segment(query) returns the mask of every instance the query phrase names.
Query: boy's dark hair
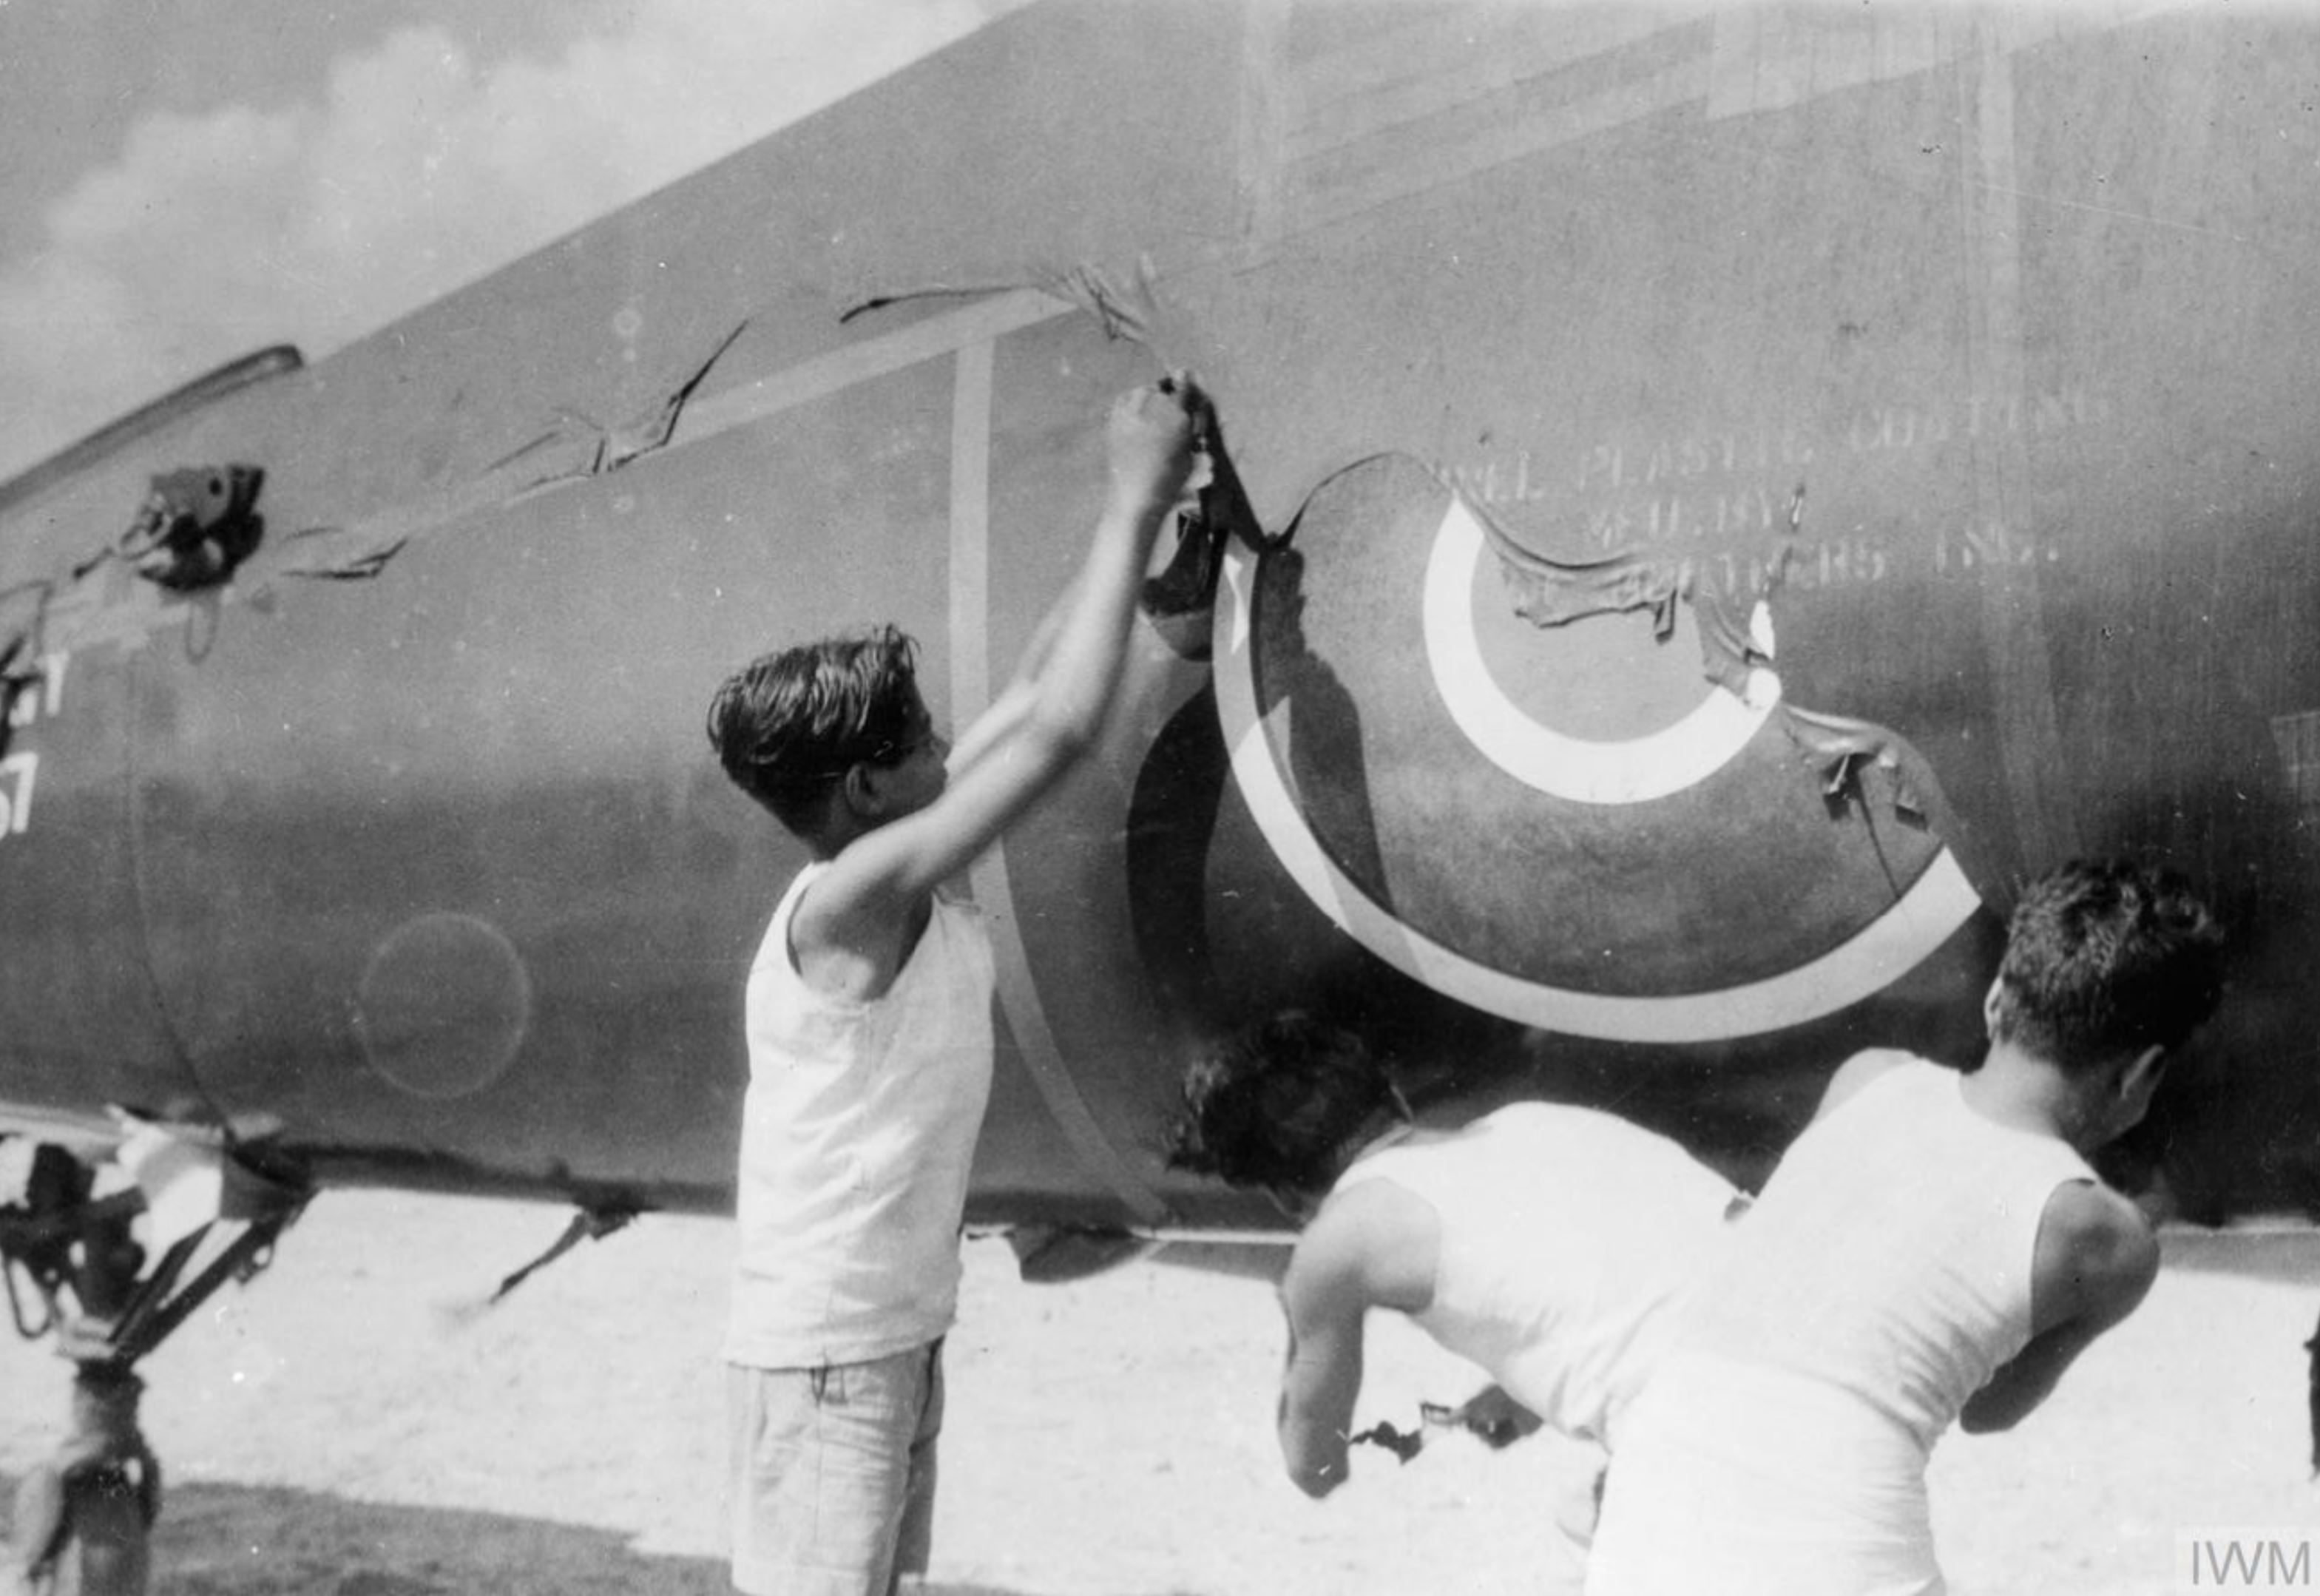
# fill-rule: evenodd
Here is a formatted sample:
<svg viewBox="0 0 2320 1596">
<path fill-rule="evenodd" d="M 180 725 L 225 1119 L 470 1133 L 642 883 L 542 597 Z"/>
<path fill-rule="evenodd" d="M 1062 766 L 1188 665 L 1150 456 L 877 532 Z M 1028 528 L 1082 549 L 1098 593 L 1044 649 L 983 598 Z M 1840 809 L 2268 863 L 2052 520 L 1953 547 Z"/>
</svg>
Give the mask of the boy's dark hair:
<svg viewBox="0 0 2320 1596">
<path fill-rule="evenodd" d="M 1170 1137 L 1169 1166 L 1219 1176 L 1230 1183 L 1319 1193 L 1333 1179 L 1345 1145 L 1380 1111 L 1395 1109 L 1399 1102 L 1389 1076 L 1357 1036 L 1299 1011 L 1286 1011 L 1234 1035 L 1213 1054 L 1188 1069 L 1183 1090 L 1184 1109 Z"/>
<path fill-rule="evenodd" d="M 803 834 L 817 823 L 828 793 L 855 763 L 884 763 L 904 750 L 912 733 L 916 645 L 893 626 L 882 626 L 761 656 L 727 678 L 712 698 L 707 719 L 708 738 L 729 777 L 793 832 Z"/>
<path fill-rule="evenodd" d="M 2071 1072 L 2150 1047 L 2176 1047 L 2211 1016 L 2221 999 L 2223 930 L 2181 875 L 2170 870 L 2148 871 L 2127 861 L 2079 861 L 2065 865 L 2028 887 L 2013 914 L 1998 979 L 1991 1029 L 1993 1041 L 2009 1041 Z"/>
</svg>

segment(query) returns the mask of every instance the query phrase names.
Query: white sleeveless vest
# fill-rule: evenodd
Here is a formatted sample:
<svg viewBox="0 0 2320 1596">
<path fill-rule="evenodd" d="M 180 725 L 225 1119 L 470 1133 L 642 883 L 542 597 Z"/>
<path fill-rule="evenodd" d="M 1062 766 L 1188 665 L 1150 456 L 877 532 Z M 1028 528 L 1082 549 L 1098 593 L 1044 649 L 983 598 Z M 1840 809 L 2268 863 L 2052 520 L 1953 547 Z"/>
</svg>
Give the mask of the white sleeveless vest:
<svg viewBox="0 0 2320 1596">
<path fill-rule="evenodd" d="M 797 972 L 790 944 L 791 920 L 804 887 L 824 866 L 802 870 L 777 906 L 748 980 L 746 1008 L 750 1070 L 740 1145 L 738 1212 L 739 1249 L 724 1356 L 730 1363 L 769 1369 L 866 1361 L 920 1346 L 945 1333 L 953 1322 L 960 1269 L 958 1240 L 972 1160 L 992 1080 L 993 964 L 987 933 L 973 906 L 938 899 L 918 945 L 887 992 L 872 1002 L 846 1002 L 814 992 Z"/>
<path fill-rule="evenodd" d="M 1699 1281 L 1721 1240 L 1734 1189 L 1672 1141 L 1605 1112 L 1560 1105 L 1525 1103 L 1503 1108 L 1445 1137 L 1390 1147 L 1358 1159 L 1335 1189 L 1382 1178 L 1425 1200 L 1438 1215 L 1439 1246 L 1432 1302 L 1412 1319 L 1445 1348 L 1479 1365 L 1524 1405 L 1564 1432 L 1602 1438 L 1665 1343 L 1672 1301 Z"/>
<path fill-rule="evenodd" d="M 1944 1589 L 1934 1555 L 1923 1473 L 1933 1445 L 1974 1392 L 2030 1339 L 2035 1248 L 2046 1203 L 2061 1183 L 2095 1178 L 2083 1158 L 2062 1140 L 1992 1123 L 1964 1102 L 1958 1073 L 1915 1058 L 1873 1081 L 1798 1138 L 1693 1304 L 1676 1344 L 1632 1410 L 1626 1447 L 1615 1462 L 1587 1587 L 1590 1596 L 1665 1596 L 1707 1591 L 1788 1596 L 1926 1596 Z"/>
</svg>

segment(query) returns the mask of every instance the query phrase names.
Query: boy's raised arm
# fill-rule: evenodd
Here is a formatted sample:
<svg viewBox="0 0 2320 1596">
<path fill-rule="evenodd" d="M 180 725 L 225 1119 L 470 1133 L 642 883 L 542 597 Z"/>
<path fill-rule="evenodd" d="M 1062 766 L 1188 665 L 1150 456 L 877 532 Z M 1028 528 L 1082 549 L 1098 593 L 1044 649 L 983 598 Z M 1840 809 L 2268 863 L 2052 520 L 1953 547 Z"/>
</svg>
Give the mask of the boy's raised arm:
<svg viewBox="0 0 2320 1596">
<path fill-rule="evenodd" d="M 1035 672 L 961 739 L 972 757 L 953 761 L 956 775 L 931 803 L 869 830 L 841 850 L 799 911 L 798 941 L 829 941 L 853 950 L 891 978 L 927 896 L 992 843 L 1094 742 L 1119 677 L 1137 594 L 1156 532 L 1180 494 L 1191 469 L 1200 394 L 1180 376 L 1123 394 L 1112 406 L 1108 427 L 1110 490 L 1086 557 Z"/>
<path fill-rule="evenodd" d="M 1036 628 L 1011 679 L 975 719 L 957 734 L 945 764 L 952 780 L 1006 740 L 1023 722 L 1036 706 L 1039 677 L 1053 657 L 1055 641 L 1079 594 L 1082 576 L 1077 573 Z"/>
</svg>

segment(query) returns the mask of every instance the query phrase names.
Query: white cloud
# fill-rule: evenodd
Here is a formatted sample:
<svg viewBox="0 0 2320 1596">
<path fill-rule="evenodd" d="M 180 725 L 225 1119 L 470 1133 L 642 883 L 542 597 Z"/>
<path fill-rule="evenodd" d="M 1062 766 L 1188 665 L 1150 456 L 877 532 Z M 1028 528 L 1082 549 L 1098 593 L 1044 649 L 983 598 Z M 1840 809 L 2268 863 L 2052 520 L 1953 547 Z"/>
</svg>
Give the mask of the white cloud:
<svg viewBox="0 0 2320 1596">
<path fill-rule="evenodd" d="M 235 106 L 196 116 L 156 113 L 138 122 L 113 163 L 90 173 L 49 212 L 43 249 L 0 271 L 0 368 L 9 373 L 10 400 L 0 418 L 0 477 L 200 371 L 268 342 L 296 341 L 312 358 L 614 207 L 741 146 L 979 25 L 995 6 L 982 0 L 635 0 L 617 33 L 585 38 L 551 60 L 513 60 L 481 71 L 447 31 L 403 31 L 369 53 L 339 62 L 322 96 L 270 112 Z"/>
</svg>

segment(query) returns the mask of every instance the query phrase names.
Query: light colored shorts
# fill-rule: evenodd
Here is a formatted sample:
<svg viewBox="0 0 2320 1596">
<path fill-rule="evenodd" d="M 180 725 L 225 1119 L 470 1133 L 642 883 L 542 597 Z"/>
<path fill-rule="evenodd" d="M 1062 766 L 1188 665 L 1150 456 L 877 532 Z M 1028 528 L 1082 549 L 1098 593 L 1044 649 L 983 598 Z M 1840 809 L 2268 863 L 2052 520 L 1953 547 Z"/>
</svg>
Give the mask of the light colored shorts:
<svg viewBox="0 0 2320 1596">
<path fill-rule="evenodd" d="M 944 1393 L 939 1339 L 926 1346 L 875 1361 L 809 1369 L 728 1368 L 734 1586 L 751 1596 L 890 1596 L 903 1573 L 922 1575 L 928 1566 Z"/>
</svg>

